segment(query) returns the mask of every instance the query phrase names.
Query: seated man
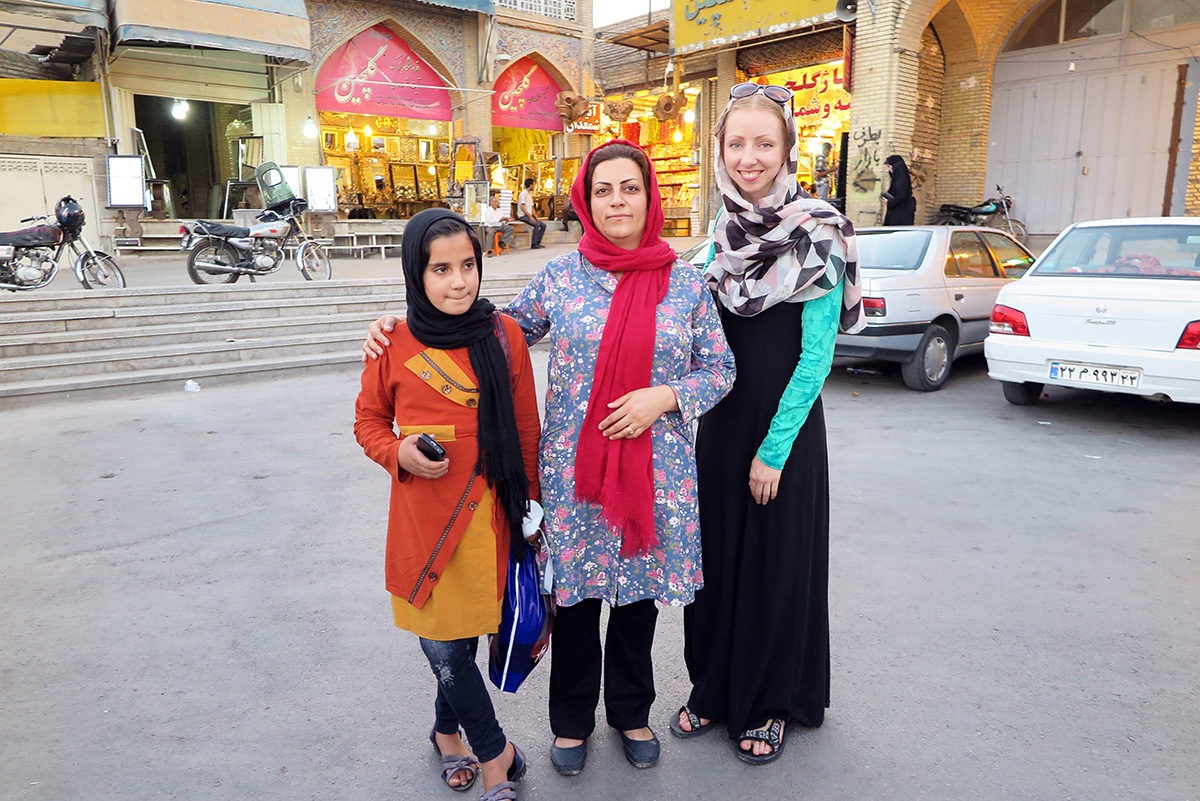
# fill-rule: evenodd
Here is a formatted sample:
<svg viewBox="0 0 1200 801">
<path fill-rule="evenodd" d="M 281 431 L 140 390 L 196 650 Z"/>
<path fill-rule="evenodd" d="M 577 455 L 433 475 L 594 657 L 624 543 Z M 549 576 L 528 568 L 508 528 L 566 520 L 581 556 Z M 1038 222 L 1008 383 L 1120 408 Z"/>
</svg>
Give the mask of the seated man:
<svg viewBox="0 0 1200 801">
<path fill-rule="evenodd" d="M 501 234 L 501 243 L 506 247 L 511 249 L 514 239 L 514 229 L 509 222 L 510 216 L 500 211 L 498 194 L 494 193 L 489 196 L 488 206 L 484 208 L 485 248 L 490 250 L 494 235 L 498 230 Z"/>
</svg>

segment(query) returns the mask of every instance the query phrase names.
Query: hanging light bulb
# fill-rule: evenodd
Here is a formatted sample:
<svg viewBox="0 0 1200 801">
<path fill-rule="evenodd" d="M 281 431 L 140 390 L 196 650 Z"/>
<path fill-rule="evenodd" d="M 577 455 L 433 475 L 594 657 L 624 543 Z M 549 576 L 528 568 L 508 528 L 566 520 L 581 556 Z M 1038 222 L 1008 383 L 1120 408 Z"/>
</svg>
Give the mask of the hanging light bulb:
<svg viewBox="0 0 1200 801">
<path fill-rule="evenodd" d="M 184 99 L 176 99 L 172 105 L 170 111 L 173 118 L 180 121 L 186 119 L 190 107 L 188 101 Z"/>
<path fill-rule="evenodd" d="M 681 131 L 677 128 L 674 132 L 672 136 L 673 141 L 678 143 L 682 141 L 682 135 Z"/>
<path fill-rule="evenodd" d="M 373 132 L 371 127 L 368 123 L 368 125 L 364 125 L 363 130 L 363 136 L 369 139 L 372 135 Z"/>
<path fill-rule="evenodd" d="M 309 139 L 315 139 L 319 132 L 318 128 L 312 117 L 308 116 L 302 130 L 303 136 Z"/>
<path fill-rule="evenodd" d="M 687 109 L 684 113 L 683 117 L 685 124 L 693 124 L 695 120 L 695 112 L 691 109 Z"/>
</svg>

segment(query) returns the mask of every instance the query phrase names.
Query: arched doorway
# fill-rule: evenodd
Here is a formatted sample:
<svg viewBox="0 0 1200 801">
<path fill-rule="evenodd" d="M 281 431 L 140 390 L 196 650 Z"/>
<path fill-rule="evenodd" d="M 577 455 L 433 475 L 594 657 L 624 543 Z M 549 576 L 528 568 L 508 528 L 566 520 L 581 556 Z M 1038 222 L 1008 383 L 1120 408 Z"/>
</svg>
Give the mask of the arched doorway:
<svg viewBox="0 0 1200 801">
<path fill-rule="evenodd" d="M 320 140 L 325 164 L 338 168 L 339 209 L 354 217 L 410 217 L 421 209 L 441 204 L 450 188 L 450 149 L 454 108 L 451 83 L 443 77 L 443 71 L 422 54 L 402 29 L 380 22 L 360 32 L 330 52 L 316 73 L 316 104 L 320 117 Z"/>
<path fill-rule="evenodd" d="M 566 80 L 538 57 L 527 55 L 512 62 L 496 79 L 492 96 L 492 143 L 499 162 L 491 170 L 492 187 L 503 192 L 502 202 L 520 193 L 526 179 L 534 180 L 533 195 L 543 217 L 555 217 L 554 198 L 565 195 L 578 170 L 579 158 L 563 158 L 563 122 L 556 105 L 557 96 L 568 86 Z"/>
<path fill-rule="evenodd" d="M 1200 60 L 1187 58 L 1185 48 L 1200 39 L 1200 9 L 1186 2 L 1142 3 L 1135 0 L 1047 0 L 1020 19 L 996 61 L 987 169 L 987 187 L 1001 184 L 1023 204 L 1025 221 L 1031 234 L 1055 234 L 1071 222 L 1090 219 L 1183 213 L 1192 134 L 1196 126 L 1196 104 L 1187 102 L 1183 84 L 1200 78 Z"/>
</svg>

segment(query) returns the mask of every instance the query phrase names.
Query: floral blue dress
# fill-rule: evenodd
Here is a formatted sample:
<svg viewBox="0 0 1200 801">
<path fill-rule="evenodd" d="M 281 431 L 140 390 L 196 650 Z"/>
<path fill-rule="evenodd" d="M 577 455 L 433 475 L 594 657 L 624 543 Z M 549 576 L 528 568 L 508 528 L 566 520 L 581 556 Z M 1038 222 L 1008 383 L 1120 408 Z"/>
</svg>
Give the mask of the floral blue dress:
<svg viewBox="0 0 1200 801">
<path fill-rule="evenodd" d="M 657 545 L 647 553 L 629 558 L 620 557 L 621 538 L 602 521 L 598 506 L 575 500 L 574 474 L 576 445 L 584 421 L 602 334 L 617 280 L 613 274 L 593 266 L 578 251 L 551 260 L 505 310 L 521 324 L 530 345 L 549 335 L 550 357 L 539 467 L 549 549 L 553 563 L 555 600 L 565 607 L 593 597 L 617 606 L 653 598 L 666 605 L 682 606 L 691 603 L 702 582 L 693 421 L 720 401 L 730 390 L 735 376 L 734 361 L 722 329 L 716 305 L 699 269 L 676 260 L 666 296 L 657 308 L 655 352 L 650 385 L 668 384 L 676 394 L 680 411 L 666 414 L 652 425 Z"/>
</svg>

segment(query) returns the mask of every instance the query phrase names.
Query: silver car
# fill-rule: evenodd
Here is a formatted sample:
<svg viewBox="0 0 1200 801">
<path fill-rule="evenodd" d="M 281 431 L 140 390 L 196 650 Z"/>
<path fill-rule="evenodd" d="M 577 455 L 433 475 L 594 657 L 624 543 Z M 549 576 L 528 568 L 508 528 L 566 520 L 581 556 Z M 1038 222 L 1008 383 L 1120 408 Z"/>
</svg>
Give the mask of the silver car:
<svg viewBox="0 0 1200 801">
<path fill-rule="evenodd" d="M 955 226 L 903 226 L 858 229 L 857 234 L 867 327 L 857 335 L 838 335 L 835 356 L 899 362 L 904 383 L 916 391 L 933 391 L 942 387 L 950 374 L 953 361 L 960 356 L 982 352 L 995 299 L 1001 288 L 1028 271 L 1035 257 L 1009 234 L 991 228 Z M 703 266 L 712 244 L 708 238 L 683 255 L 688 262 Z"/>
</svg>

